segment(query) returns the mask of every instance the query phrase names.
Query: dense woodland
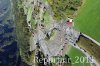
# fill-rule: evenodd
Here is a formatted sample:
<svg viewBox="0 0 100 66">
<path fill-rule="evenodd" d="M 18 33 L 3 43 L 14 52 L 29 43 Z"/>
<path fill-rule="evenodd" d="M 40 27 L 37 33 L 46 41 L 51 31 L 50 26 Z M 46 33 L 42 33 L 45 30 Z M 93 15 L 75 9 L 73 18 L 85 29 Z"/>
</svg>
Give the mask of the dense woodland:
<svg viewBox="0 0 100 66">
<path fill-rule="evenodd" d="M 30 52 L 30 46 L 29 42 L 31 34 L 29 31 L 28 26 L 26 20 L 26 14 L 25 16 L 23 8 L 20 7 L 19 9 L 18 5 L 18 1 L 14 2 L 15 5 L 14 6 L 14 12 L 15 16 L 16 20 L 15 18 L 16 28 L 17 37 L 18 41 L 17 39 L 18 43 L 19 49 L 19 55 L 21 56 L 21 60 L 26 63 L 30 63 L 31 61 L 31 57 L 33 53 L 34 52 Z M 22 64 L 21 66 L 23 66 Z M 20 1 L 21 0 L 19 0 L 19 1 Z"/>
<path fill-rule="evenodd" d="M 58 20 L 63 19 L 61 18 L 65 18 L 71 16 L 76 12 L 74 11 L 77 11 L 79 6 L 81 6 L 82 2 L 82 0 L 48 0 L 48 2 L 50 5 L 54 13 L 54 18 Z"/>
</svg>

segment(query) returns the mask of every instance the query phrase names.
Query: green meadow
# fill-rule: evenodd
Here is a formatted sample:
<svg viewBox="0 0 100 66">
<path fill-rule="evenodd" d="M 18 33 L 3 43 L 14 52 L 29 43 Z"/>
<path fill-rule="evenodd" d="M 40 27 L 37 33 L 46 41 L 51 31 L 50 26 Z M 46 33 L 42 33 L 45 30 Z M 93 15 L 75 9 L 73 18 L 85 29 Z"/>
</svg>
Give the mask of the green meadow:
<svg viewBox="0 0 100 66">
<path fill-rule="evenodd" d="M 78 14 L 75 19 L 75 28 L 88 35 L 97 41 L 100 42 L 100 0 L 83 0 L 84 2 L 84 3 L 80 9 L 79 8 Z"/>
<path fill-rule="evenodd" d="M 71 48 L 69 52 L 67 53 L 70 58 L 71 58 L 71 62 L 73 66 L 90 66 L 90 63 L 85 59 L 86 57 L 81 51 L 71 46 Z"/>
</svg>

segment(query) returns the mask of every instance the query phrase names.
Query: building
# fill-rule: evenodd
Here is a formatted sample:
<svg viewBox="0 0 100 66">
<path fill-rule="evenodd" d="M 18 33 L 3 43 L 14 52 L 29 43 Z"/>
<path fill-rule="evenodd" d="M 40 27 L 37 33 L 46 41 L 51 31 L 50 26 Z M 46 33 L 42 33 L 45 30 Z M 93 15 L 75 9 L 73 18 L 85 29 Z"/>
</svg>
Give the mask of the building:
<svg viewBox="0 0 100 66">
<path fill-rule="evenodd" d="M 74 25 L 73 19 L 68 18 L 68 21 L 66 23 L 67 27 L 73 27 Z"/>
</svg>

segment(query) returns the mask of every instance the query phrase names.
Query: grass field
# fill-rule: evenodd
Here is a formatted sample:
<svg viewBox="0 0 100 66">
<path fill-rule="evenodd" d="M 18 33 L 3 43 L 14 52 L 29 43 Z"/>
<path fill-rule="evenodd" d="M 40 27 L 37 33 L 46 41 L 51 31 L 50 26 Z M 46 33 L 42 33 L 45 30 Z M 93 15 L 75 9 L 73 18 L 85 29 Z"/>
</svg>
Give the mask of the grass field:
<svg viewBox="0 0 100 66">
<path fill-rule="evenodd" d="M 44 24 L 45 26 L 49 26 L 49 24 L 51 20 L 50 17 L 51 19 L 51 17 L 47 11 L 46 11 L 44 15 L 43 16 L 44 20 Z"/>
<path fill-rule="evenodd" d="M 68 55 L 71 59 L 73 66 L 90 66 L 90 63 L 86 63 L 86 59 L 85 62 L 81 63 L 82 59 L 80 58 L 84 57 L 85 59 L 85 55 L 79 50 L 73 47 L 72 46 L 68 54 Z M 79 57 L 79 59 L 76 58 Z"/>
<path fill-rule="evenodd" d="M 100 0 L 84 0 L 84 4 L 82 6 L 79 10 L 78 14 L 75 19 L 75 28 L 86 34 L 90 36 L 99 42 L 100 42 L 100 28 L 99 30 L 100 26 Z"/>
<path fill-rule="evenodd" d="M 31 6 L 28 10 L 27 19 L 27 21 L 30 21 L 32 16 L 32 8 Z"/>
</svg>

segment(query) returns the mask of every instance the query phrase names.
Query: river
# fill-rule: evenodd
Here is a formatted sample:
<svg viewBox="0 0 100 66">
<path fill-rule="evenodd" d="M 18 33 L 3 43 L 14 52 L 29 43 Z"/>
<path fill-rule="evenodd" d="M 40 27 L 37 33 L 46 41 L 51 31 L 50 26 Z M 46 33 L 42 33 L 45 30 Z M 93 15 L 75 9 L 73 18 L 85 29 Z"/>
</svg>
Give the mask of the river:
<svg viewBox="0 0 100 66">
<path fill-rule="evenodd" d="M 15 66 L 17 64 L 18 56 L 18 49 L 16 35 L 15 30 L 15 26 L 13 18 L 13 14 L 11 8 L 11 1 L 9 0 L 0 0 L 0 66 Z"/>
</svg>

